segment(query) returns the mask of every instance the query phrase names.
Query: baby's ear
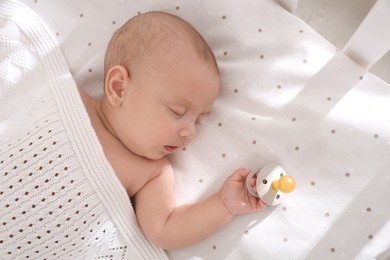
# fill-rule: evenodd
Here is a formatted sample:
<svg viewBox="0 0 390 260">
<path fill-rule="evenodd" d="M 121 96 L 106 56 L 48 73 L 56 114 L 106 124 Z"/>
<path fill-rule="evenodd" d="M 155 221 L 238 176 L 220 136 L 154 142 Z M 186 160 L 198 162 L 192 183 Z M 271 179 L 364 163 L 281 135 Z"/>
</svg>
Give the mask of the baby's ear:
<svg viewBox="0 0 390 260">
<path fill-rule="evenodd" d="M 123 99 L 125 90 L 125 85 L 128 81 L 129 80 L 129 76 L 127 71 L 125 67 L 118 65 L 113 67 L 107 72 L 105 84 L 105 95 L 110 103 L 110 104 L 114 106 L 118 106 L 122 104 Z"/>
</svg>

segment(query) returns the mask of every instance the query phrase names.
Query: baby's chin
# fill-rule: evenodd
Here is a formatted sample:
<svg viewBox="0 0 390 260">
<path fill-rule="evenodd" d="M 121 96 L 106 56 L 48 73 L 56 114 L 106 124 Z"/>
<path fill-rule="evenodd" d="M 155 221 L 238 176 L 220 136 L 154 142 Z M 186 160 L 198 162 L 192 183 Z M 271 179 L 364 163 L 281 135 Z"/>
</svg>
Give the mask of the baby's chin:
<svg viewBox="0 0 390 260">
<path fill-rule="evenodd" d="M 177 151 L 167 152 L 165 150 L 165 148 L 162 152 L 150 154 L 141 155 L 137 155 L 153 161 L 157 161 L 167 157 L 168 156 L 176 152 Z"/>
<path fill-rule="evenodd" d="M 167 156 L 165 155 L 167 154 L 153 155 L 142 155 L 138 154 L 138 156 L 139 156 L 152 161 L 157 161 L 162 159 Z"/>
<path fill-rule="evenodd" d="M 132 150 L 128 148 L 130 152 L 137 156 L 142 157 L 149 160 L 156 161 L 160 160 L 167 157 L 168 156 L 173 154 L 180 150 L 180 148 L 179 146 L 175 146 L 165 145 L 158 151 L 140 151 Z"/>
</svg>

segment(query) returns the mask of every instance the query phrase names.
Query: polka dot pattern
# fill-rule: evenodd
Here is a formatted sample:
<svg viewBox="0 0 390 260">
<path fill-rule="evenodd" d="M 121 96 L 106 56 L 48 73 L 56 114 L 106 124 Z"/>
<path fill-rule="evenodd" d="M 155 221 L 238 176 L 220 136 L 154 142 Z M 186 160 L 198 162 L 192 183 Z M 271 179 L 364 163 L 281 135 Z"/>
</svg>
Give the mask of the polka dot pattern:
<svg viewBox="0 0 390 260">
<path fill-rule="evenodd" d="M 386 250 L 390 227 L 388 221 L 390 214 L 386 200 L 389 196 L 389 161 L 390 127 L 386 110 L 390 111 L 390 86 L 347 59 L 343 53 L 321 37 L 303 22 L 285 11 L 272 1 L 232 2 L 204 1 L 195 3 L 190 1 L 149 1 L 143 4 L 132 1 L 97 2 L 79 1 L 71 9 L 68 1 L 63 5 L 71 22 L 64 24 L 63 18 L 46 11 L 61 8 L 61 3 L 23 0 L 44 18 L 60 43 L 77 83 L 93 95 L 100 96 L 102 90 L 96 90 L 96 85 L 101 85 L 103 52 L 110 35 L 131 16 L 151 10 L 164 10 L 181 16 L 193 24 L 209 42 L 221 69 L 221 94 L 211 114 L 199 128 L 197 140 L 172 158 L 176 172 L 176 191 L 179 204 L 196 201 L 216 191 L 231 172 L 238 167 L 260 167 L 270 162 L 280 164 L 296 179 L 297 188 L 279 207 L 250 215 L 242 216 L 208 239 L 190 248 L 169 252 L 171 259 L 188 259 L 195 257 L 210 259 L 306 259 L 375 258 Z M 16 156 L 16 151 L 0 159 L 5 162 Z M 21 200 L 26 197 L 24 189 L 15 199 Z M 19 179 L 15 180 L 11 189 L 19 186 Z M 1 193 L 11 190 L 9 185 Z M 56 158 L 50 158 L 55 165 Z M 20 233 L 18 229 L 11 236 Z M 25 176 L 20 183 L 27 181 Z M 23 233 L 28 229 L 22 226 Z M 109 14 L 101 10 L 110 10 Z"/>
</svg>

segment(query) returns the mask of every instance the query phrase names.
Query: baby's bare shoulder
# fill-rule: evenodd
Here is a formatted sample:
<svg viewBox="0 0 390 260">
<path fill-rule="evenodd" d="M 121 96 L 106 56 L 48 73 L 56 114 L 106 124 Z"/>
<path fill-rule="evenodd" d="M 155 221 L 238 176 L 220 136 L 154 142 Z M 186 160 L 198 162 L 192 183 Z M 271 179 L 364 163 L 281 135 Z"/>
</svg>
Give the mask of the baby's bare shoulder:
<svg viewBox="0 0 390 260">
<path fill-rule="evenodd" d="M 136 155 L 128 151 L 120 149 L 115 150 L 117 151 L 113 151 L 116 155 L 114 156 L 110 155 L 109 156 L 107 152 L 107 157 L 112 165 L 117 176 L 123 185 L 126 189 L 130 197 L 134 196 L 138 191 L 151 181 L 157 178 L 162 175 L 166 175 L 173 171 L 170 162 L 165 158 L 158 160 L 152 160 L 142 157 Z"/>
</svg>

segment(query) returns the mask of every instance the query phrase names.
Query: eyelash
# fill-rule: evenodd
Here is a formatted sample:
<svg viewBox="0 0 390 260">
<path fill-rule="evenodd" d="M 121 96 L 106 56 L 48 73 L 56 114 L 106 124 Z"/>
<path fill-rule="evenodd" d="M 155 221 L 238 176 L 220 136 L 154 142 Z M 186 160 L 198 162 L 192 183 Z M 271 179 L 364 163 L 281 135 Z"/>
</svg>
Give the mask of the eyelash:
<svg viewBox="0 0 390 260">
<path fill-rule="evenodd" d="M 169 109 L 173 115 L 179 118 L 184 116 L 185 114 L 185 112 L 181 114 L 174 110 L 175 109 L 170 108 Z M 197 119 L 195 123 L 198 125 L 200 125 L 202 120 L 204 116 L 200 117 L 202 118 Z"/>
<path fill-rule="evenodd" d="M 185 113 L 181 113 L 183 114 L 179 113 L 173 109 L 169 108 L 170 110 L 175 116 L 180 117 L 184 116 Z"/>
</svg>

